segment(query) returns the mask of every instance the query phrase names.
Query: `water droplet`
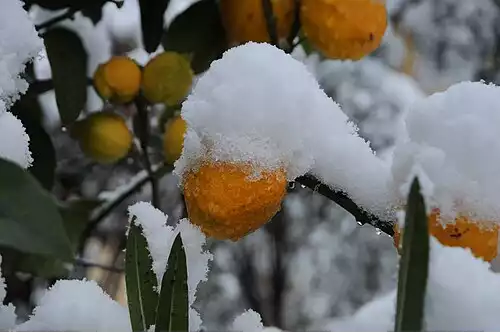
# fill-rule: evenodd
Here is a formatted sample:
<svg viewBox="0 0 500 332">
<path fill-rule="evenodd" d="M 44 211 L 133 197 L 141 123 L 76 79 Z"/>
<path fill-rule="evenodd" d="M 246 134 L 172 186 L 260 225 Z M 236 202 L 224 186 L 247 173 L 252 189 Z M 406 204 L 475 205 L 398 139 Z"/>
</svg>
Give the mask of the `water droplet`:
<svg viewBox="0 0 500 332">
<path fill-rule="evenodd" d="M 295 182 L 289 182 L 288 187 L 290 190 L 296 189 L 295 188 Z"/>
<path fill-rule="evenodd" d="M 306 186 L 302 184 L 301 183 L 301 188 L 304 188 L 302 189 L 306 188 Z"/>
<path fill-rule="evenodd" d="M 61 128 L 62 132 L 66 132 L 67 131 L 67 127 L 64 126 Z"/>
<path fill-rule="evenodd" d="M 358 221 L 357 220 L 357 224 L 360 226 L 364 225 L 363 224 L 362 222 Z"/>
<path fill-rule="evenodd" d="M 378 228 L 376 228 L 376 233 L 377 235 L 381 235 L 382 233 L 382 231 Z"/>
</svg>

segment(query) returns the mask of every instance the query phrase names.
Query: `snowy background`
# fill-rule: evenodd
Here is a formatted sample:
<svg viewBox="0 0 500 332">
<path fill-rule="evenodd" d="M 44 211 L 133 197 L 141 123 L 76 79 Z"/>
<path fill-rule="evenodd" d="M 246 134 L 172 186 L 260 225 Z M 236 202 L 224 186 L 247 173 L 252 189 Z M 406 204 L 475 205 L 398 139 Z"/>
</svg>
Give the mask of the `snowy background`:
<svg viewBox="0 0 500 332">
<path fill-rule="evenodd" d="M 208 246 L 214 256 L 207 282 L 200 285 L 195 305 L 201 314 L 205 327 L 209 330 L 229 328 L 237 315 L 249 308 L 259 313 L 265 326 L 275 326 L 288 330 L 305 329 L 316 323 L 352 314 L 365 303 L 394 289 L 396 284 L 397 254 L 390 237 L 369 226 L 359 226 L 352 217 L 329 200 L 297 184 L 291 184 L 290 191 L 279 214 L 265 227 L 236 243 L 208 241 Z M 387 0 L 391 21 L 383 45 L 373 55 L 358 62 L 324 60 L 316 54 L 306 56 L 299 48 L 292 56 L 305 63 L 325 91 L 359 127 L 359 132 L 382 159 L 391 157 L 394 147 L 405 134 L 401 128 L 402 118 L 414 102 L 426 95 L 443 90 L 460 81 L 484 79 L 495 82 L 499 79 L 500 67 L 496 60 L 500 47 L 500 8 L 494 0 Z M 109 199 L 139 177 L 139 167 L 129 160 L 113 166 L 101 166 L 88 162 L 60 126 L 53 91 L 41 95 L 45 126 L 51 135 L 58 155 L 56 194 L 62 198 L 80 197 Z M 102 20 L 95 26 L 89 19 L 78 15 L 74 21 L 65 21 L 62 25 L 75 30 L 81 37 L 89 53 L 88 73 L 90 77 L 98 64 L 105 61 L 113 54 L 126 53 L 141 63 L 145 63 L 149 57 L 141 48 L 140 27 L 138 5 L 135 0 L 125 0 L 121 10 L 111 3 L 105 5 Z M 118 251 L 128 219 L 127 206 L 141 200 L 149 200 L 149 189 L 146 185 L 143 190 L 129 198 L 101 224 L 95 237 L 87 243 L 84 259 L 108 266 L 122 267 L 123 255 Z M 9 280 L 7 300 L 15 304 L 21 318 L 39 301 L 42 292 L 52 281 L 20 275 Z M 93 278 L 115 299 L 124 304 L 124 282 L 122 274 L 99 268 L 80 268 L 73 268 L 71 278 Z M 176 176 L 170 173 L 161 180 L 161 209 L 169 216 L 168 223 L 172 225 L 185 216 Z M 8 81 L 0 81 L 0 98 L 12 98 L 14 91 L 26 89 L 25 82 L 19 80 L 10 84 L 18 73 L 8 73 L 9 69 L 23 65 L 9 62 L 13 58 L 3 54 L 5 38 L 0 38 L 0 78 L 9 77 Z M 34 67 L 37 79 L 50 79 L 50 66 L 42 50 L 36 58 Z M 167 22 L 194 1 L 171 0 L 171 9 L 166 13 Z M 58 14 L 34 7 L 29 12 L 34 23 L 40 23 Z M 98 111 L 103 104 L 90 86 L 86 112 Z M 28 150 L 15 149 L 12 158 L 25 166 L 31 162 Z M 26 57 L 34 57 L 38 51 L 37 47 L 26 50 Z M 11 127 L 8 122 L 0 121 L 0 131 Z M 312 113 L 304 107 L 303 116 L 306 120 Z M 0 37 L 2 32 L 2 16 L 0 12 Z"/>
</svg>

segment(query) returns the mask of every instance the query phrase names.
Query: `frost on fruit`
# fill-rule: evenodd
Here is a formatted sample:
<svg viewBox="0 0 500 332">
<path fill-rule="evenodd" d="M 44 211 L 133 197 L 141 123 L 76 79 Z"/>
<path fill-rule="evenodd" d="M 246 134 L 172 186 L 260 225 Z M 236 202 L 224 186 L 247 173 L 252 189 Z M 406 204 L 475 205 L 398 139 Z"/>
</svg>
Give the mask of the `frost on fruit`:
<svg viewBox="0 0 500 332">
<path fill-rule="evenodd" d="M 251 42 L 226 51 L 221 60 L 213 62 L 209 70 L 198 80 L 191 93 L 183 104 L 182 115 L 188 125 L 182 155 L 175 165 L 175 172 L 185 181 L 185 175 L 195 171 L 204 163 L 248 164 L 255 168 L 270 171 L 282 169 L 288 182 L 309 171 L 334 188 L 348 192 L 358 204 L 376 213 L 385 214 L 390 207 L 389 185 L 391 177 L 390 166 L 375 155 L 367 142 L 358 136 L 357 129 L 334 101 L 326 95 L 306 66 L 281 50 L 269 44 Z"/>
<path fill-rule="evenodd" d="M 407 137 L 396 146 L 392 171 L 394 178 L 394 188 L 402 201 L 407 196 L 411 174 L 417 169 L 425 178 L 429 189 L 426 195 L 426 202 L 429 208 L 439 208 L 443 220 L 454 220 L 457 215 L 465 216 L 472 220 L 485 220 L 500 223 L 500 190 L 500 179 L 497 174 L 500 167 L 500 130 L 500 87 L 482 82 L 463 82 L 452 86 L 444 92 L 434 94 L 415 103 L 409 112 L 405 121 Z"/>
</svg>

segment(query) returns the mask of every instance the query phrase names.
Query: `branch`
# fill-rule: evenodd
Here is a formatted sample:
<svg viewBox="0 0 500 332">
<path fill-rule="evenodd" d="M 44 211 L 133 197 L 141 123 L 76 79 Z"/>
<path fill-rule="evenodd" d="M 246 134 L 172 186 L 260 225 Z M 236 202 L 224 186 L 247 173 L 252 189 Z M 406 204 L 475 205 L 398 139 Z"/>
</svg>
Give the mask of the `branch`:
<svg viewBox="0 0 500 332">
<path fill-rule="evenodd" d="M 38 25 L 35 25 L 36 30 L 39 31 L 43 29 L 47 28 L 55 24 L 70 18 L 73 19 L 75 14 L 80 10 L 75 8 L 70 8 L 69 10 L 62 14 L 58 16 L 48 20 Z"/>
<path fill-rule="evenodd" d="M 151 184 L 152 193 L 152 205 L 157 208 L 159 207 L 159 195 L 157 179 L 153 174 L 152 165 L 148 152 L 149 139 L 150 133 L 150 127 L 148 113 L 147 108 L 147 104 L 140 96 L 137 97 L 135 102 L 137 109 L 138 130 L 138 134 L 142 153 L 144 166 L 149 176 L 149 180 Z"/>
<path fill-rule="evenodd" d="M 279 46 L 278 34 L 277 33 L 276 19 L 274 15 L 271 0 L 261 0 L 264 13 L 266 21 L 268 33 L 270 38 L 271 43 L 275 46 Z"/>
<path fill-rule="evenodd" d="M 90 262 L 80 259 L 76 259 L 73 263 L 73 265 L 80 266 L 87 268 L 91 268 L 93 267 L 100 268 L 100 269 L 116 273 L 120 273 L 124 272 L 124 268 L 120 268 L 113 266 L 108 266 L 97 263 Z"/>
<path fill-rule="evenodd" d="M 299 45 L 301 41 L 298 42 L 294 44 L 294 39 L 298 36 L 301 26 L 300 16 L 300 12 L 301 0 L 295 0 L 294 3 L 295 6 L 294 11 L 294 21 L 291 29 L 290 34 L 287 39 L 287 43 L 288 47 L 285 51 L 287 53 L 292 53 L 295 48 Z"/>
<path fill-rule="evenodd" d="M 95 210 L 92 217 L 84 231 L 82 233 L 79 247 L 77 252 L 81 254 L 83 251 L 86 239 L 89 238 L 92 233 L 102 220 L 107 216 L 122 203 L 131 195 L 142 188 L 143 185 L 149 181 L 151 176 L 146 171 L 146 174 L 139 174 L 137 179 L 131 182 L 125 190 L 115 199 L 105 203 Z M 167 165 L 163 165 L 156 168 L 156 169 L 152 176 L 155 178 L 160 178 L 162 177 L 171 170 L 171 166 Z"/>
<path fill-rule="evenodd" d="M 332 190 L 331 188 L 324 184 L 314 177 L 310 175 L 307 175 L 297 178 L 297 182 L 317 192 L 333 201 L 348 212 L 354 216 L 357 221 L 363 225 L 365 224 L 369 224 L 379 229 L 383 232 L 392 237 L 394 234 L 393 225 L 393 221 L 385 221 L 380 219 L 376 216 L 359 207 L 356 203 L 352 201 L 346 193 L 339 191 Z"/>
</svg>

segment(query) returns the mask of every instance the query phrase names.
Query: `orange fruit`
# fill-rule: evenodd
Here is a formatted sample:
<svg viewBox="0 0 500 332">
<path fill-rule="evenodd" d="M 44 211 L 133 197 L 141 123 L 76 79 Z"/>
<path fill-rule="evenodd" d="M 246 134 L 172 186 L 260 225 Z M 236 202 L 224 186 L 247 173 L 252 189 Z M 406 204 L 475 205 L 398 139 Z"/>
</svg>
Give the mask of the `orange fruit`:
<svg viewBox="0 0 500 332">
<path fill-rule="evenodd" d="M 497 256 L 498 236 L 498 227 L 496 227 L 481 223 L 472 221 L 467 217 L 463 216 L 459 216 L 455 219 L 455 223 L 450 223 L 443 225 L 440 220 L 440 214 L 439 209 L 434 209 L 428 218 L 429 232 L 442 244 L 446 246 L 455 247 L 469 248 L 476 257 L 482 258 L 486 261 L 491 261 Z M 397 224 L 395 224 L 394 229 L 395 233 L 393 238 L 395 247 L 399 250 L 399 246 L 401 239 L 401 233 Z"/>
<path fill-rule="evenodd" d="M 348 59 L 357 60 L 374 51 L 380 45 L 387 26 L 387 14 L 384 2 L 380 0 L 302 0 L 300 11 L 303 32 L 311 44 L 326 57 L 336 59 Z"/>
<path fill-rule="evenodd" d="M 135 61 L 125 56 L 114 56 L 107 62 L 99 65 L 96 70 L 93 80 L 94 86 L 97 92 L 104 100 L 108 100 L 113 103 L 120 104 L 127 103 L 133 100 L 140 90 L 141 78 L 141 70 Z"/>
<path fill-rule="evenodd" d="M 264 12 L 262 5 L 262 0 L 220 0 L 220 8 L 222 19 L 230 45 L 233 46 L 252 41 L 257 42 L 270 42 L 270 38 Z M 295 4 L 295 0 L 271 0 L 274 15 L 276 22 L 277 35 L 279 40 L 286 39 L 289 35 L 294 22 Z"/>
<path fill-rule="evenodd" d="M 197 168 L 187 171 L 183 177 L 184 196 L 190 221 L 199 227 L 207 236 L 222 240 L 228 239 L 235 241 L 256 230 L 269 221 L 279 210 L 286 192 L 287 182 L 286 174 L 283 169 L 269 170 L 258 170 L 249 164 L 237 163 L 208 161 L 203 163 Z"/>
</svg>

